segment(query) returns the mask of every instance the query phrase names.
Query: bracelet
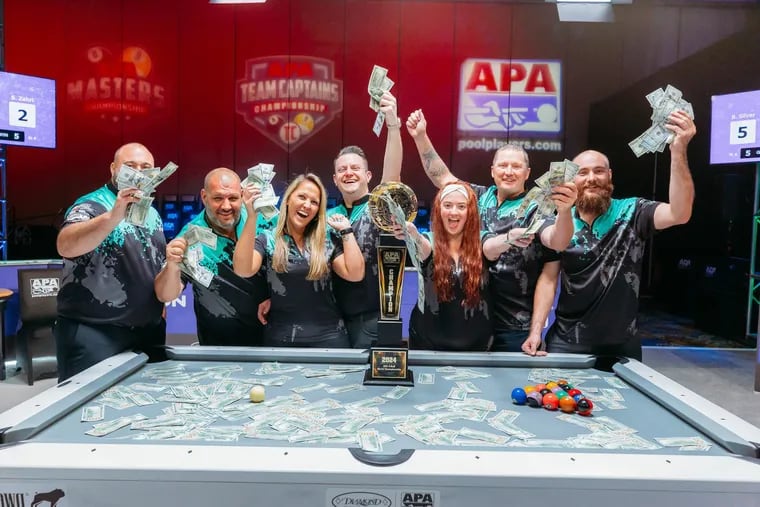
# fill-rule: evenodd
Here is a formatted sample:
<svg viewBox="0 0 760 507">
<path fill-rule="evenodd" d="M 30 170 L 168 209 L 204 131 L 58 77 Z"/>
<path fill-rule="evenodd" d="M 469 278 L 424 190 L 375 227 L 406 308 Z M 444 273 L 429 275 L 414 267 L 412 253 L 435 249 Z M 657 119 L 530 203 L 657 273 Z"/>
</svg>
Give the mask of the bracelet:
<svg viewBox="0 0 760 507">
<path fill-rule="evenodd" d="M 350 234 L 353 234 L 353 229 L 350 225 L 349 227 L 339 231 L 340 236 L 343 237 L 344 237 Z"/>
</svg>

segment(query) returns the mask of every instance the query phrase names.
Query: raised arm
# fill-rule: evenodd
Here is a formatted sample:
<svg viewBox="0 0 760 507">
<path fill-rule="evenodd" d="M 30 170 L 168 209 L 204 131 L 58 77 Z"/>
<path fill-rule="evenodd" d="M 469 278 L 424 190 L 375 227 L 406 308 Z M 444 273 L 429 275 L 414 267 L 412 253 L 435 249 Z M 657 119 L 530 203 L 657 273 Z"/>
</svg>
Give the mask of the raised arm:
<svg viewBox="0 0 760 507">
<path fill-rule="evenodd" d="M 687 149 L 689 143 L 696 133 L 696 128 L 692 119 L 685 113 L 681 111 L 674 111 L 669 117 L 665 127 L 674 134 L 674 139 L 670 145 L 671 163 L 669 190 L 669 202 L 660 204 L 655 210 L 654 219 L 655 228 L 659 230 L 686 223 L 691 217 L 695 191 L 688 164 Z"/>
<path fill-rule="evenodd" d="M 129 188 L 118 192 L 115 203 L 112 209 L 100 215 L 85 221 L 69 224 L 62 228 L 57 238 L 56 244 L 59 255 L 65 258 L 74 258 L 90 252 L 100 245 L 125 217 L 127 204 L 140 200 L 134 195 L 137 189 Z"/>
<path fill-rule="evenodd" d="M 560 268 L 560 261 L 553 261 L 545 263 L 539 276 L 534 295 L 534 301 L 529 334 L 521 347 L 523 352 L 529 355 L 547 355 L 541 350 L 542 336 L 542 331 L 554 301 L 558 280 Z"/>
<path fill-rule="evenodd" d="M 247 213 L 247 218 L 240 236 L 234 250 L 233 257 L 233 269 L 236 274 L 244 278 L 248 278 L 258 273 L 262 263 L 262 256 L 255 249 L 257 214 L 253 207 L 253 203 L 261 194 L 261 190 L 254 186 L 250 185 L 243 188 L 243 202 L 246 207 Z"/>
<path fill-rule="evenodd" d="M 157 298 L 162 302 L 168 302 L 174 300 L 181 294 L 183 287 L 181 279 L 180 265 L 187 247 L 187 243 L 185 239 L 180 237 L 174 239 L 166 245 L 166 263 L 154 280 L 154 288 Z"/>
<path fill-rule="evenodd" d="M 328 224 L 340 234 L 343 245 L 343 253 L 335 257 L 332 264 L 332 267 L 336 274 L 347 281 L 358 282 L 364 278 L 364 274 L 365 268 L 363 255 L 353 232 L 350 221 L 344 216 L 340 214 L 334 214 L 327 218 Z"/>
<path fill-rule="evenodd" d="M 414 140 L 425 172 L 429 178 L 437 188 L 441 188 L 447 184 L 458 179 L 454 176 L 435 150 L 426 132 L 427 123 L 422 110 L 418 109 L 410 114 L 406 123 L 407 130 Z"/>
<path fill-rule="evenodd" d="M 385 153 L 384 157 L 382 177 L 381 182 L 392 181 L 400 181 L 400 176 L 402 164 L 403 154 L 401 135 L 401 122 L 397 112 L 397 102 L 394 96 L 390 92 L 385 92 L 380 101 L 380 110 L 385 113 L 385 120 L 387 129 Z"/>
<path fill-rule="evenodd" d="M 567 248 L 574 233 L 574 226 L 571 209 L 577 198 L 577 189 L 574 183 L 570 182 L 555 186 L 552 190 L 552 199 L 557 208 L 557 213 L 555 223 L 544 229 L 541 233 L 541 241 L 546 247 L 556 251 L 561 251 Z"/>
</svg>

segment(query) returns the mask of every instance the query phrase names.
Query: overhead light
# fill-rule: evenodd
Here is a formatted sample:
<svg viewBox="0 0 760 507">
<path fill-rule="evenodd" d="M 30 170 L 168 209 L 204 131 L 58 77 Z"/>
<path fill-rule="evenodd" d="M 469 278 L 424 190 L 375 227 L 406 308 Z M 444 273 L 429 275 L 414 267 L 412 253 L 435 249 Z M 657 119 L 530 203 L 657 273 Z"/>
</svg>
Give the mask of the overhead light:
<svg viewBox="0 0 760 507">
<path fill-rule="evenodd" d="M 265 3 L 267 0 L 209 0 L 209 4 L 246 4 Z"/>
<path fill-rule="evenodd" d="M 581 22 L 615 22 L 612 4 L 631 4 L 633 0 L 544 0 L 548 3 L 556 3 L 560 21 Z"/>
</svg>

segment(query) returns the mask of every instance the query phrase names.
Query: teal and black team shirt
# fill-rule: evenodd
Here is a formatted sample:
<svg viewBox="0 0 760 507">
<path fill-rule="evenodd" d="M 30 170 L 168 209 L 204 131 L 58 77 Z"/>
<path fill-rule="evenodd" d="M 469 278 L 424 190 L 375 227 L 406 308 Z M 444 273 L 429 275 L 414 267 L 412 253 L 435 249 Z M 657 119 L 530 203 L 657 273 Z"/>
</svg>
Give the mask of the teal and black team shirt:
<svg viewBox="0 0 760 507">
<path fill-rule="evenodd" d="M 465 296 L 463 288 L 463 272 L 452 260 L 450 274 L 453 281 L 453 300 L 445 302 L 438 300 L 433 277 L 434 268 L 433 253 L 422 264 L 421 268 L 424 287 L 424 305 L 420 310 L 419 303 L 413 308 L 410 319 L 410 348 L 455 351 L 486 351 L 492 338 L 492 323 L 490 319 L 491 303 L 491 295 L 488 286 L 488 278 L 487 267 L 484 262 L 483 283 L 480 290 L 480 302 L 475 308 L 467 308 L 462 305 Z M 432 234 L 426 234 L 429 241 L 433 244 Z"/>
<path fill-rule="evenodd" d="M 349 213 L 344 203 L 329 209 L 326 216 L 341 214 L 347 217 L 351 223 L 354 234 L 364 257 L 365 269 L 365 276 L 361 282 L 350 282 L 336 276 L 333 283 L 336 300 L 343 315 L 350 317 L 367 312 L 379 312 L 380 304 L 378 274 L 377 247 L 380 235 L 380 231 L 374 223 L 370 215 L 368 206 L 369 194 L 354 203 Z"/>
<path fill-rule="evenodd" d="M 536 285 L 544 263 L 558 260 L 559 256 L 556 252 L 543 246 L 539 238 L 542 231 L 554 222 L 550 218 L 542 226 L 529 246 L 525 248 L 512 247 L 502 253 L 496 261 L 487 261 L 490 278 L 494 332 L 498 333 L 510 331 L 529 331 L 533 308 L 533 302 Z M 470 184 L 478 197 L 478 204 L 481 220 L 481 227 L 484 231 L 483 241 L 497 235 L 506 233 L 513 228 L 527 227 L 537 210 L 536 206 L 532 204 L 523 217 L 518 217 L 518 211 L 525 197 L 524 193 L 512 200 L 507 199 L 498 206 L 497 188 L 494 184 L 489 187 Z"/>
<path fill-rule="evenodd" d="M 547 333 L 547 341 L 558 338 L 570 343 L 594 345 L 612 345 L 624 343 L 635 336 L 640 280 L 646 240 L 654 234 L 654 213 L 659 202 L 638 198 L 613 199 L 607 212 L 599 216 L 590 226 L 581 220 L 573 207 L 574 223 L 574 234 L 569 247 L 560 254 L 562 275 L 560 294 L 554 323 Z"/>
<path fill-rule="evenodd" d="M 302 253 L 288 234 L 284 235 L 289 247 L 287 271 L 283 273 L 276 273 L 272 265 L 275 244 L 274 231 L 265 231 L 256 237 L 255 249 L 262 257 L 261 269 L 265 274 L 271 300 L 271 307 L 264 335 L 265 344 L 271 346 L 309 346 L 336 336 L 343 336 L 348 347 L 348 340 L 345 334 L 345 326 L 338 309 L 332 287 L 333 278 L 340 278 L 330 269 L 325 277 L 316 281 L 306 279 L 309 269 L 310 254 L 308 247 Z M 327 261 L 331 264 L 336 257 L 344 252 L 340 237 L 334 234 L 329 234 L 325 245 Z"/>
<path fill-rule="evenodd" d="M 199 283 L 192 283 L 198 337 L 201 345 L 253 346 L 261 345 L 262 326 L 257 317 L 258 304 L 267 297 L 266 281 L 262 273 L 249 278 L 243 278 L 234 273 L 232 262 L 236 241 L 217 234 L 216 250 L 203 243 L 198 243 L 196 248 L 202 248 L 203 257 L 200 264 L 214 275 L 208 288 Z M 178 237 L 184 236 L 189 226 L 194 225 L 213 229 L 208 222 L 205 210 L 200 213 L 179 232 Z M 260 213 L 257 219 L 257 233 L 272 228 L 277 221 L 266 221 Z M 242 206 L 240 219 L 236 227 L 236 238 L 240 237 L 247 218 L 247 209 Z M 183 271 L 182 276 L 183 283 L 194 282 Z"/>
<path fill-rule="evenodd" d="M 126 327 L 139 327 L 155 325 L 160 322 L 164 305 L 156 298 L 153 283 L 165 260 L 166 241 L 163 233 L 162 222 L 157 211 L 151 207 L 144 227 L 137 227 L 122 220 L 103 242 L 92 251 L 78 257 L 64 260 L 63 276 L 57 300 L 59 316 L 90 324 L 105 324 Z M 116 188 L 110 183 L 91 193 L 79 198 L 65 215 L 63 227 L 92 219 L 112 209 L 116 201 Z"/>
</svg>

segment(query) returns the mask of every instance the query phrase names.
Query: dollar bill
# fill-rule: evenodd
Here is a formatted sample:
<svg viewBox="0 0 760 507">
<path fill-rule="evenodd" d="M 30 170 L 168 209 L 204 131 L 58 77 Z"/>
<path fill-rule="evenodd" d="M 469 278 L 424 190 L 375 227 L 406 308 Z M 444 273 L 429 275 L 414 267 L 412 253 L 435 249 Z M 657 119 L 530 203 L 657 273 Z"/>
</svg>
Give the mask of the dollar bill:
<svg viewBox="0 0 760 507">
<path fill-rule="evenodd" d="M 105 411 L 103 405 L 91 405 L 83 407 L 81 417 L 81 422 L 95 422 L 103 420 Z"/>
<path fill-rule="evenodd" d="M 390 399 L 399 399 L 403 397 L 408 394 L 411 390 L 411 388 L 406 386 L 397 386 L 392 389 L 381 396 Z"/>
<path fill-rule="evenodd" d="M 125 220 L 129 223 L 137 227 L 144 227 L 146 223 L 149 212 L 154 199 L 155 198 L 143 195 L 138 202 L 128 204 Z"/>
<path fill-rule="evenodd" d="M 431 373 L 420 373 L 418 376 L 418 384 L 434 384 L 435 382 L 435 374 Z"/>
<path fill-rule="evenodd" d="M 368 452 L 382 452 L 383 448 L 378 431 L 374 429 L 366 429 L 358 432 L 358 438 L 361 449 Z"/>
<path fill-rule="evenodd" d="M 209 228 L 192 224 L 188 226 L 183 238 L 187 241 L 188 246 L 190 246 L 200 242 L 215 250 L 217 246 L 217 235 Z"/>
</svg>

